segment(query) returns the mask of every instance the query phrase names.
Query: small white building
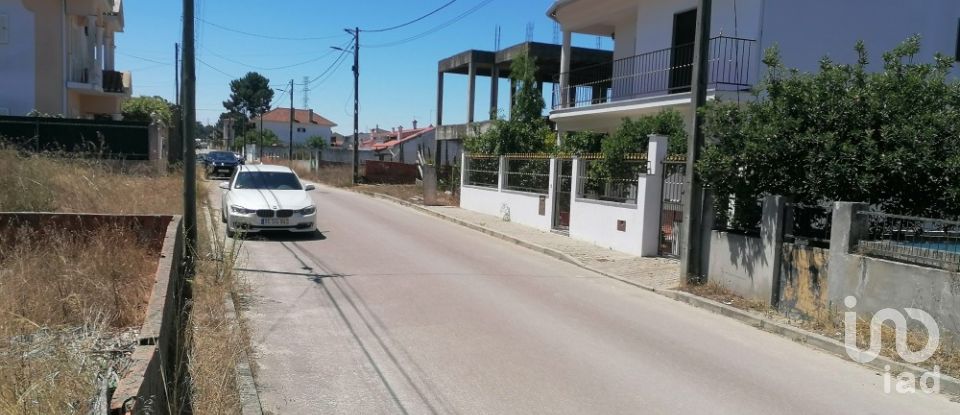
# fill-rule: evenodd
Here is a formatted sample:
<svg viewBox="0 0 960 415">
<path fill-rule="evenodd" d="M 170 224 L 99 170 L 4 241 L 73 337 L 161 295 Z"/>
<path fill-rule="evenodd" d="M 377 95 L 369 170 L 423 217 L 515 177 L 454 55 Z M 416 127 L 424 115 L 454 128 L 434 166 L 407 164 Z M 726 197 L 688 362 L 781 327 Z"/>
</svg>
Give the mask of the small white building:
<svg viewBox="0 0 960 415">
<path fill-rule="evenodd" d="M 304 145 L 309 137 L 320 136 L 329 144 L 333 134 L 332 128 L 338 125 L 318 114 L 311 109 L 293 109 L 294 120 L 292 124 L 294 146 Z M 291 127 L 291 108 L 276 108 L 264 114 L 262 118 L 263 129 L 274 132 L 280 139 L 280 144 L 284 146 L 288 143 Z M 259 127 L 261 120 L 259 116 L 251 120 Z"/>
</svg>

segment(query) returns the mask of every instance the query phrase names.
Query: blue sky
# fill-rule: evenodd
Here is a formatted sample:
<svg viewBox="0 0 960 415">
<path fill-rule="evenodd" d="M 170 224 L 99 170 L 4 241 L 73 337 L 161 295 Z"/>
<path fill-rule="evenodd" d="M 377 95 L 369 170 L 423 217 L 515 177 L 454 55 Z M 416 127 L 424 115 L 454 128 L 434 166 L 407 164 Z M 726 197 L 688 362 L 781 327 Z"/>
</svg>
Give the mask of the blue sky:
<svg viewBox="0 0 960 415">
<path fill-rule="evenodd" d="M 291 78 L 301 84 L 305 76 L 315 78 L 331 65 L 338 56 L 329 46 L 342 45 L 352 39 L 342 28 L 359 26 L 361 30 L 388 27 L 408 21 L 440 6 L 449 0 L 398 1 L 394 0 L 357 0 L 344 2 L 292 0 L 272 2 L 245 0 L 218 1 L 196 0 L 197 30 L 197 87 L 197 119 L 212 124 L 223 110 L 222 103 L 229 95 L 228 81 L 254 70 L 268 77 L 277 88 L 285 89 Z M 553 0 L 458 0 L 447 8 L 415 24 L 391 32 L 361 34 L 361 109 L 360 128 L 410 126 L 414 117 L 424 126 L 435 121 L 436 97 L 436 69 L 438 60 L 468 49 L 493 49 L 495 26 L 501 25 L 503 47 L 525 41 L 528 23 L 534 25 L 534 41 L 554 42 L 554 24 L 544 15 Z M 133 71 L 134 95 L 159 95 L 174 101 L 174 43 L 181 40 L 181 1 L 125 1 L 125 32 L 117 37 L 117 69 Z M 352 132 L 352 56 L 348 57 L 331 75 L 310 84 L 309 107 L 340 125 L 334 131 Z M 447 75 L 445 85 L 444 124 L 466 121 L 466 76 Z M 482 3 L 486 5 L 456 23 L 416 40 L 390 47 L 373 46 L 407 39 L 443 25 Z M 478 78 L 477 120 L 484 119 L 489 102 L 489 80 Z M 267 39 L 230 32 L 214 25 L 280 38 L 331 38 L 310 40 L 287 40 Z M 597 47 L 597 38 L 575 37 L 574 44 Z M 303 87 L 295 86 L 294 103 L 300 109 L 303 104 Z M 289 96 L 275 99 L 278 105 L 289 106 Z M 288 66 L 310 61 L 304 64 L 282 69 L 257 69 Z M 602 39 L 603 48 L 611 48 L 610 39 Z"/>
</svg>

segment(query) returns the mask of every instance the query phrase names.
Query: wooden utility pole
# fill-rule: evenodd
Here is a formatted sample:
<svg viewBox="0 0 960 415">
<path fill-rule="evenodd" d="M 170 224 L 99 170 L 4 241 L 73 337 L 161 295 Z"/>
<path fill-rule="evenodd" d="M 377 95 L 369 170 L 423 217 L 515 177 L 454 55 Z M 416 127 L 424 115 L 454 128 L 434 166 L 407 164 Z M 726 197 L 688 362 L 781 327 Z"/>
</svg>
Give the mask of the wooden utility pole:
<svg viewBox="0 0 960 415">
<path fill-rule="evenodd" d="M 175 43 L 175 101 L 177 106 L 181 105 L 180 88 L 180 76 L 179 72 L 180 66 L 180 60 L 179 43 Z"/>
<path fill-rule="evenodd" d="M 289 149 L 288 160 L 292 162 L 293 160 L 293 138 L 294 112 L 294 81 L 295 80 L 291 79 L 290 84 L 290 100 L 289 141 Z"/>
<path fill-rule="evenodd" d="M 710 32 L 710 22 L 712 14 L 712 0 L 699 0 L 693 64 L 692 101 L 693 121 L 689 137 L 683 200 L 684 207 L 681 243 L 681 281 L 698 283 L 703 281 L 703 272 L 701 265 L 703 250 L 701 245 L 703 240 L 703 214 L 710 208 L 704 206 L 704 194 L 701 182 L 695 171 L 696 164 L 699 159 L 704 143 L 702 128 L 703 120 L 698 112 L 705 105 L 708 85 L 708 67 Z"/>
<path fill-rule="evenodd" d="M 354 36 L 354 63 L 353 67 L 354 79 L 354 134 L 353 141 L 354 145 L 353 160 L 353 183 L 358 184 L 360 180 L 359 169 L 359 73 L 359 51 L 360 45 L 359 41 L 360 31 L 356 26 L 352 32 Z M 347 31 L 350 32 L 349 28 Z"/>
<path fill-rule="evenodd" d="M 182 101 L 183 115 L 182 137 L 184 156 L 184 215 L 183 219 L 185 234 L 187 275 L 193 275 L 197 242 L 196 187 L 196 171 L 194 131 L 196 122 L 196 80 L 195 61 L 194 0 L 183 0 L 183 97 Z"/>
</svg>

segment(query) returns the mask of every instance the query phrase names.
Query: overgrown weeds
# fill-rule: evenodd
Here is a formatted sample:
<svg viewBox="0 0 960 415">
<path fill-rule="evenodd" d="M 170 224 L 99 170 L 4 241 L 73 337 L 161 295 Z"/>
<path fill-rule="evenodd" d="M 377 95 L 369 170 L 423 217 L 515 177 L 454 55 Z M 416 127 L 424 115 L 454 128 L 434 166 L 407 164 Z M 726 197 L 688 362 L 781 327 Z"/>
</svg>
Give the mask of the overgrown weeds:
<svg viewBox="0 0 960 415">
<path fill-rule="evenodd" d="M 229 303 L 244 286 L 234 271 L 240 248 L 239 243 L 230 243 L 212 228 L 212 223 L 208 215 L 200 219 L 200 241 L 197 270 L 193 285 L 194 295 L 189 327 L 190 355 L 190 369 L 192 386 L 193 408 L 195 413 L 225 414 L 238 413 L 240 406 L 240 391 L 236 376 L 236 367 L 249 343 L 236 321 L 229 316 Z"/>
<path fill-rule="evenodd" d="M 55 154 L 27 155 L 0 147 L 0 204 L 0 211 L 15 212 L 70 212 L 136 214 L 178 214 L 182 212 L 182 181 L 179 175 L 155 176 L 141 173 L 106 160 L 74 158 Z"/>
<path fill-rule="evenodd" d="M 0 246 L 0 380 L 0 413 L 85 413 L 93 407 L 98 392 L 103 395 L 113 374 L 123 371 L 123 357 L 135 341 L 135 336 L 129 336 L 129 331 L 141 323 L 152 287 L 157 255 L 149 250 L 149 245 L 128 229 L 107 227 L 89 233 L 63 232 L 38 232 L 22 228 L 11 235 L 6 235 Z"/>
</svg>

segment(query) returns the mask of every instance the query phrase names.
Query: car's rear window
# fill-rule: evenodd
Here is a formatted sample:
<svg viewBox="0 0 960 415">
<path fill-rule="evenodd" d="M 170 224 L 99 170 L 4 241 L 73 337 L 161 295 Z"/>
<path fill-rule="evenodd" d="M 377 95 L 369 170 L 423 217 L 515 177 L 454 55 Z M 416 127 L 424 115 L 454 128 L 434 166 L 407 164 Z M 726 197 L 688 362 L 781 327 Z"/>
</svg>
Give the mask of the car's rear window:
<svg viewBox="0 0 960 415">
<path fill-rule="evenodd" d="M 286 172 L 242 172 L 237 175 L 234 186 L 234 189 L 284 190 L 302 190 L 301 183 L 295 174 Z"/>
<path fill-rule="evenodd" d="M 212 152 L 207 154 L 207 158 L 214 160 L 221 161 L 235 161 L 236 157 L 233 153 L 225 152 Z"/>
</svg>

